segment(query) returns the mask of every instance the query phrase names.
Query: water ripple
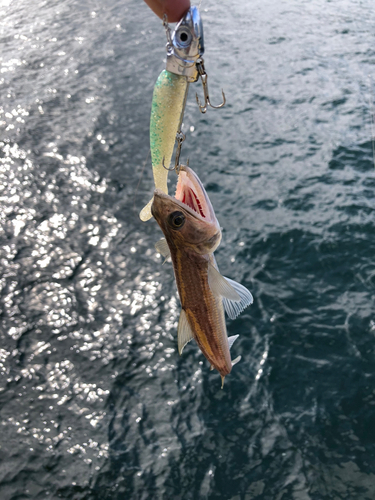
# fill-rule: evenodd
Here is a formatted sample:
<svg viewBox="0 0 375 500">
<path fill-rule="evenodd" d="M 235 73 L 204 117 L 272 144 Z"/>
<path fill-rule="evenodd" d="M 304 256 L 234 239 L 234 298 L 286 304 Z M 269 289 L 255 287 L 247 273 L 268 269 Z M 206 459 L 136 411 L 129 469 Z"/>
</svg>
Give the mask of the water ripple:
<svg viewBox="0 0 375 500">
<path fill-rule="evenodd" d="M 369 2 L 337 5 L 316 0 L 305 5 L 292 1 L 287 6 L 273 2 L 203 4 L 207 64 L 214 97 L 222 85 L 229 100 L 224 109 L 201 117 L 190 95 L 182 127 L 187 134 L 184 153 L 205 184 L 223 230 L 223 241 L 216 255 L 222 272 L 247 286 L 254 294 L 254 305 L 228 324 L 228 335 L 241 334 L 233 349 L 243 357 L 220 390 L 220 376 L 211 370 L 196 345 L 191 344 L 178 356 L 176 333 L 180 308 L 172 268 L 153 248 L 161 233 L 154 222 L 140 223 L 137 213 L 152 191 L 152 175 L 148 155 L 149 108 L 154 82 L 165 63 L 165 36 L 161 24 L 143 3 L 111 1 L 108 5 L 46 1 L 33 9 L 24 1 L 0 3 L 3 51 L 0 61 L 0 86 L 3 98 L 0 108 L 0 391 L 1 435 L 0 498 L 139 499 L 164 498 L 212 500 L 374 498 L 374 468 L 373 463 L 375 290 L 373 221 L 374 177 L 371 119 L 373 56 L 371 37 L 374 15 Z M 144 163 L 142 182 L 137 186 Z"/>
</svg>

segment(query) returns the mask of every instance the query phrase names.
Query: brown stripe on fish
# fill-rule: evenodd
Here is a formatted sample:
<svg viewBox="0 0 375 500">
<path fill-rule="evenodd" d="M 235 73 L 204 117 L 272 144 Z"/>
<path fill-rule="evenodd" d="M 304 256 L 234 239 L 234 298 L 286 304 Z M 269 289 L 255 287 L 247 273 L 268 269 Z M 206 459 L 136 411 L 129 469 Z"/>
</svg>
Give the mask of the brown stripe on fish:
<svg viewBox="0 0 375 500">
<path fill-rule="evenodd" d="M 214 359 L 214 354 L 212 350 L 206 334 L 207 332 L 201 328 L 200 323 L 197 318 L 191 310 L 187 309 L 185 311 L 187 315 L 189 323 L 192 328 L 194 334 L 195 334 L 196 338 L 195 338 L 198 344 L 204 351 L 209 360 Z"/>
<path fill-rule="evenodd" d="M 220 318 L 216 318 L 211 314 L 208 313 L 214 309 L 210 300 L 206 298 L 202 300 L 205 302 L 205 309 L 209 312 L 202 317 L 204 315 L 195 313 L 187 308 L 186 311 L 189 323 L 192 328 L 196 342 L 203 353 L 210 363 L 219 371 L 221 375 L 226 375 L 230 373 L 232 366 L 230 358 L 229 349 L 227 353 L 224 345 L 222 345 L 221 341 L 226 342 L 226 330 L 222 339 L 220 330 L 221 324 Z"/>
</svg>

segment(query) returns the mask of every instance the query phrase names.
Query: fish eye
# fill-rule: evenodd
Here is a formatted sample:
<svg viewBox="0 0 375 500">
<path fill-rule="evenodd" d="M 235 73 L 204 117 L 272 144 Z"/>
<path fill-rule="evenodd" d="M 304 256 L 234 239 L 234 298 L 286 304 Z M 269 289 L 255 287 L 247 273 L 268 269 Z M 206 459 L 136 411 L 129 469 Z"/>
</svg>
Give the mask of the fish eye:
<svg viewBox="0 0 375 500">
<path fill-rule="evenodd" d="M 182 26 L 177 32 L 176 35 L 176 41 L 178 45 L 182 48 L 186 48 L 190 46 L 192 40 L 192 36 L 189 30 Z"/>
<path fill-rule="evenodd" d="M 169 223 L 171 226 L 171 227 L 175 229 L 179 229 L 184 225 L 185 221 L 185 216 L 182 212 L 178 211 L 174 212 L 169 216 Z"/>
</svg>

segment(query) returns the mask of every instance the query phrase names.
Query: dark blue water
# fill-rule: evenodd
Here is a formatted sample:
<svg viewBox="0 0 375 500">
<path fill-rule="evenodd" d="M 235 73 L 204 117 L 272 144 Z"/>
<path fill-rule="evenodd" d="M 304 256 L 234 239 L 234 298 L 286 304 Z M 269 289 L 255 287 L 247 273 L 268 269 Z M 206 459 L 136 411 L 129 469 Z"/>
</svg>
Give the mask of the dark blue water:
<svg viewBox="0 0 375 500">
<path fill-rule="evenodd" d="M 153 245 L 162 235 L 155 221 L 141 223 L 137 214 L 151 196 L 153 186 L 149 156 L 148 126 L 153 85 L 165 63 L 165 35 L 161 23 L 140 0 L 79 1 L 75 0 L 46 1 L 4 0 L 0 3 L 1 33 L 0 82 L 0 200 L 1 206 L 0 293 L 0 496 L 1 500 L 50 499 L 99 500 L 198 499 L 221 500 L 373 500 L 375 496 L 375 242 L 374 219 L 375 183 L 371 123 L 375 61 L 374 34 L 375 12 L 371 1 L 262 1 L 202 2 L 206 49 L 205 59 L 212 102 L 219 103 L 223 86 L 228 102 L 224 109 L 200 114 L 193 95 L 201 86 L 191 87 L 184 123 L 187 136 L 182 153 L 204 182 L 223 230 L 223 241 L 216 255 L 221 271 L 251 289 L 255 303 L 227 327 L 229 335 L 239 334 L 232 356 L 243 355 L 220 391 L 220 380 L 193 343 L 178 357 L 176 329 L 180 309 L 170 263 L 164 266 Z"/>
</svg>

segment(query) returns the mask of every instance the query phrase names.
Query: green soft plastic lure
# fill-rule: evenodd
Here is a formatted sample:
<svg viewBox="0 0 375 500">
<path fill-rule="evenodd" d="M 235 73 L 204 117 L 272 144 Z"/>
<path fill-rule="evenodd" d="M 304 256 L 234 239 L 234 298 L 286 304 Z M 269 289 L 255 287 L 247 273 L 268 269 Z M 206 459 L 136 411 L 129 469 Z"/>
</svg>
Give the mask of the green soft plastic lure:
<svg viewBox="0 0 375 500">
<path fill-rule="evenodd" d="M 172 156 L 177 134 L 181 134 L 181 129 L 188 91 L 189 83 L 194 82 L 202 75 L 200 68 L 204 70 L 202 56 L 204 52 L 203 27 L 198 8 L 193 6 L 188 10 L 186 14 L 177 25 L 171 37 L 167 22 L 163 21 L 166 28 L 168 41 L 167 46 L 167 60 L 166 69 L 162 71 L 157 80 L 154 89 L 152 103 L 150 123 L 150 144 L 153 173 L 156 189 L 160 189 L 168 195 L 167 181 L 168 171 Z M 151 210 L 153 199 L 140 212 L 141 221 L 147 221 L 152 217 Z"/>
</svg>

